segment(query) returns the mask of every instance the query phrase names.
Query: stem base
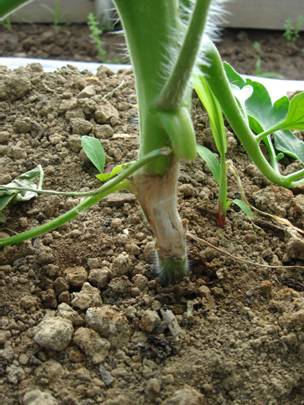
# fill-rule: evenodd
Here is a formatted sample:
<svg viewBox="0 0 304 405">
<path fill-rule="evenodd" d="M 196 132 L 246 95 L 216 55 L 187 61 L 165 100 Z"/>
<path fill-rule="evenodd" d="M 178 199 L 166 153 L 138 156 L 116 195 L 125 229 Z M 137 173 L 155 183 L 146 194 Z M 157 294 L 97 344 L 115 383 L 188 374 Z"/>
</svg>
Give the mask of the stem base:
<svg viewBox="0 0 304 405">
<path fill-rule="evenodd" d="M 183 227 L 182 222 L 177 210 L 177 190 L 178 164 L 174 159 L 164 176 L 160 176 L 156 175 L 154 176 L 143 173 L 134 177 L 133 181 L 134 191 L 155 236 L 155 245 L 157 257 L 157 273 L 163 286 L 179 282 L 188 272 L 188 267 L 185 232 Z"/>
</svg>

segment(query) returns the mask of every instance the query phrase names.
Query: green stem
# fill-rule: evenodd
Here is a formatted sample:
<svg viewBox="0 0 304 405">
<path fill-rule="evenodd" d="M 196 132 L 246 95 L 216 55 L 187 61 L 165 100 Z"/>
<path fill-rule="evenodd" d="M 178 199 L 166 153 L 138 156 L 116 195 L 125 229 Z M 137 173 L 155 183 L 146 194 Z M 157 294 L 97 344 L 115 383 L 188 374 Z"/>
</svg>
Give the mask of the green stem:
<svg viewBox="0 0 304 405">
<path fill-rule="evenodd" d="M 269 136 L 263 140 L 268 152 L 270 160 L 271 165 L 276 172 L 279 173 L 280 173 L 279 165 L 276 156 L 275 150 L 271 140 Z"/>
<path fill-rule="evenodd" d="M 256 138 L 257 142 L 259 143 L 264 140 L 270 135 L 279 130 L 282 129 L 282 123 L 278 123 L 276 124 L 270 128 L 257 135 Z"/>
<path fill-rule="evenodd" d="M 217 218 L 217 224 L 222 227 L 224 227 L 226 218 L 227 210 L 227 194 L 228 190 L 227 177 L 227 170 L 226 157 L 224 154 L 220 156 L 220 170 L 219 191 L 219 208 Z"/>
<path fill-rule="evenodd" d="M 247 123 L 233 95 L 221 61 L 221 59 L 216 48 L 212 42 L 210 41 L 205 43 L 206 56 L 210 64 L 203 65 L 201 69 L 205 72 L 207 81 L 218 101 L 230 125 L 238 138 L 244 147 L 247 153 L 265 177 L 274 183 L 288 188 L 293 187 L 292 181 L 287 177 L 280 174 L 272 167 L 263 154 L 258 144 L 256 137 L 252 132 Z"/>
<path fill-rule="evenodd" d="M 98 194 L 100 190 L 100 188 L 91 191 L 83 192 L 70 191 L 66 192 L 62 191 L 37 189 L 28 187 L 6 186 L 0 186 L 0 193 L 4 191 L 4 192 L 9 191 L 24 191 L 33 192 L 39 195 L 47 195 L 68 196 L 72 197 L 77 196 L 90 196 Z"/>
<path fill-rule="evenodd" d="M 176 39 L 171 35 L 177 30 L 178 14 L 178 6 L 176 0 L 155 0 L 151 1 L 133 0 L 115 0 L 116 7 L 119 13 L 126 37 L 128 48 L 134 71 L 136 82 L 136 90 L 138 102 L 140 129 L 140 146 L 139 157 L 144 156 L 152 150 L 158 149 L 171 144 L 165 129 L 161 125 L 155 109 L 155 104 L 168 76 L 167 66 L 169 61 L 175 60 Z M 171 157 L 167 156 L 158 159 L 145 166 L 144 172 L 155 175 L 164 175 L 170 165 Z"/>
<path fill-rule="evenodd" d="M 16 244 L 51 231 L 76 218 L 81 213 L 87 210 L 111 193 L 123 189 L 126 185 L 124 181 L 139 169 L 150 161 L 157 158 L 162 155 L 167 156 L 171 151 L 167 148 L 154 151 L 147 155 L 142 159 L 129 166 L 127 169 L 114 178 L 110 180 L 102 186 L 92 195 L 64 214 L 47 223 L 29 230 L 7 238 L 0 239 L 0 247 Z"/>
<path fill-rule="evenodd" d="M 199 19 L 203 14 L 201 9 L 195 8 L 190 25 L 191 29 L 185 37 L 188 46 L 184 45 L 180 48 L 178 43 L 181 27 L 180 13 L 177 0 L 155 0 L 151 1 L 133 0 L 115 0 L 125 32 L 130 55 L 135 74 L 140 124 L 140 149 L 139 156 L 143 156 L 156 148 L 167 146 L 172 147 L 175 156 L 180 159 L 194 159 L 196 155 L 195 138 L 193 127 L 189 123 L 188 97 L 187 86 L 196 55 L 188 59 L 189 55 L 197 54 L 199 38 L 203 29 L 204 21 Z M 167 115 L 165 119 L 161 113 L 165 112 L 158 105 L 159 97 L 169 80 L 171 87 L 179 87 L 179 93 L 177 98 L 174 102 L 174 109 L 170 110 L 173 130 L 169 134 L 162 119 L 163 117 L 168 124 Z M 172 162 L 172 157 L 166 157 L 152 162 L 144 167 L 144 172 L 149 175 L 165 175 Z M 198 4 L 206 11 L 210 0 L 197 0 Z M 173 84 L 173 78 L 178 73 L 178 83 Z M 193 44 L 189 44 L 190 36 L 194 42 L 193 50 L 189 51 Z M 172 142 L 173 137 L 180 139 L 176 142 Z M 183 139 L 179 138 L 182 132 Z M 186 148 L 180 148 L 181 144 Z"/>
<path fill-rule="evenodd" d="M 304 176 L 304 169 L 301 169 L 291 174 L 286 176 L 286 177 L 289 181 L 293 182 L 301 180 L 304 180 L 303 178 Z"/>
<path fill-rule="evenodd" d="M 174 67 L 163 88 L 157 103 L 158 108 L 166 110 L 172 110 L 178 107 L 181 103 L 184 97 L 185 91 L 196 60 L 202 37 L 206 23 L 209 8 L 211 0 L 197 0 L 193 10 L 191 19 L 177 60 Z"/>
</svg>

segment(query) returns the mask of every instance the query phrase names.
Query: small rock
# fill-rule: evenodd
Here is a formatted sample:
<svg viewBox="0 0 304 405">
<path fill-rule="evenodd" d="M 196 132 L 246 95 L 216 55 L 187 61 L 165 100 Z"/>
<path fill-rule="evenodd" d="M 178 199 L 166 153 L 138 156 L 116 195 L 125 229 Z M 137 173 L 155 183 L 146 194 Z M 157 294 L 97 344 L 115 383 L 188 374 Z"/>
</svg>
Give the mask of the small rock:
<svg viewBox="0 0 304 405">
<path fill-rule="evenodd" d="M 292 328 L 293 327 L 299 328 L 303 330 L 304 328 L 304 309 L 300 309 L 300 310 L 293 313 L 288 317 L 287 322 L 288 326 Z"/>
<path fill-rule="evenodd" d="M 179 190 L 183 195 L 186 198 L 190 198 L 194 196 L 195 195 L 195 191 L 192 185 L 190 184 L 182 184 L 179 188 Z"/>
<path fill-rule="evenodd" d="M 289 190 L 282 187 L 272 185 L 262 189 L 257 191 L 258 192 L 253 193 L 253 198 L 256 205 L 258 209 L 280 216 L 286 216 L 288 210 L 290 206 L 293 199 L 293 193 Z"/>
<path fill-rule="evenodd" d="M 89 308 L 86 313 L 86 324 L 95 330 L 103 337 L 107 338 L 110 342 L 113 347 L 120 347 L 128 343 L 130 332 L 130 330 L 127 318 L 120 312 L 113 309 L 110 305 L 105 305 L 98 308 Z"/>
<path fill-rule="evenodd" d="M 99 368 L 99 372 L 102 380 L 106 386 L 110 386 L 113 383 L 114 379 L 110 372 L 101 364 L 100 364 Z"/>
<path fill-rule="evenodd" d="M 112 118 L 119 119 L 119 114 L 117 110 L 113 105 L 108 102 L 104 102 L 103 104 L 98 106 L 97 110 L 95 112 L 95 121 L 99 124 L 104 124 L 108 123 L 111 119 Z"/>
<path fill-rule="evenodd" d="M 90 285 L 91 284 L 87 282 L 85 283 L 84 283 L 82 288 L 80 292 L 78 293 L 74 293 L 73 295 L 74 297 L 71 302 L 72 306 L 82 310 L 84 310 L 92 306 L 100 306 L 102 303 L 102 301 L 99 289 L 94 287 Z"/>
<path fill-rule="evenodd" d="M 304 260 L 304 239 L 300 238 L 294 236 L 287 244 L 286 249 L 287 260 L 295 259 L 298 260 Z"/>
<path fill-rule="evenodd" d="M 112 127 L 110 125 L 106 124 L 102 125 L 96 125 L 95 128 L 94 133 L 97 138 L 102 139 L 110 139 L 114 135 L 114 131 Z"/>
<path fill-rule="evenodd" d="M 70 320 L 73 324 L 73 325 L 78 326 L 82 323 L 82 319 L 78 312 L 76 311 L 66 303 L 61 303 L 58 307 L 56 314 L 59 317 Z"/>
<path fill-rule="evenodd" d="M 185 387 L 175 392 L 172 397 L 163 402 L 163 405 L 203 405 L 207 404 L 207 402 L 204 397 L 203 395 L 193 388 L 189 386 L 185 386 Z"/>
<path fill-rule="evenodd" d="M 125 275 L 130 271 L 131 267 L 131 262 L 128 254 L 126 253 L 119 253 L 114 259 L 111 270 L 113 277 L 118 277 L 124 275 Z"/>
<path fill-rule="evenodd" d="M 0 330 L 0 347 L 3 346 L 10 337 L 11 336 L 11 332 L 7 330 Z"/>
<path fill-rule="evenodd" d="M 71 118 L 71 120 L 70 121 L 73 132 L 75 134 L 85 135 L 90 133 L 93 127 L 92 123 L 89 121 L 82 118 Z"/>
<path fill-rule="evenodd" d="M 16 384 L 25 377 L 25 374 L 24 369 L 14 364 L 9 365 L 6 370 L 7 376 L 8 381 L 13 384 Z"/>
<path fill-rule="evenodd" d="M 141 330 L 150 333 L 159 325 L 161 321 L 159 316 L 157 312 L 152 310 L 146 310 L 144 311 L 139 324 Z"/>
<path fill-rule="evenodd" d="M 153 263 L 153 262 L 155 259 L 155 243 L 150 241 L 151 242 L 147 242 L 144 248 L 144 256 L 145 260 L 149 263 Z"/>
<path fill-rule="evenodd" d="M 86 86 L 78 95 L 78 98 L 88 98 L 92 97 L 96 95 L 96 91 L 93 85 L 88 85 L 90 86 Z"/>
<path fill-rule="evenodd" d="M 24 118 L 20 118 L 15 120 L 14 124 L 14 128 L 17 133 L 27 133 L 31 131 L 31 122 L 30 118 L 26 117 Z"/>
<path fill-rule="evenodd" d="M 114 193 L 110 195 L 103 200 L 107 205 L 115 207 L 119 207 L 125 204 L 126 203 L 130 203 L 135 201 L 136 199 L 137 198 L 133 195 L 135 194 L 127 193 Z"/>
<path fill-rule="evenodd" d="M 26 393 L 23 398 L 23 404 L 26 405 L 58 405 L 59 403 L 50 392 L 46 391 L 42 391 L 38 389 L 36 389 Z"/>
<path fill-rule="evenodd" d="M 273 286 L 271 281 L 269 280 L 263 280 L 260 284 L 260 291 L 263 296 L 268 299 L 270 299 L 272 294 L 272 286 Z"/>
<path fill-rule="evenodd" d="M 22 159 L 26 158 L 27 154 L 26 150 L 23 148 L 17 145 L 13 145 L 15 146 L 11 146 L 8 151 L 8 156 L 14 159 Z"/>
<path fill-rule="evenodd" d="M 42 320 L 38 325 L 34 337 L 34 341 L 39 345 L 44 348 L 53 350 L 58 351 L 62 351 L 67 347 L 71 340 L 74 330 L 72 324 L 70 320 L 58 317 L 49 317 Z"/>
<path fill-rule="evenodd" d="M 76 345 L 85 352 L 86 356 L 90 358 L 94 364 L 98 364 L 104 361 L 108 354 L 110 347 L 110 343 L 105 339 L 100 337 L 97 332 L 89 328 L 80 327 L 75 333 L 73 340 Z"/>
<path fill-rule="evenodd" d="M 81 149 L 81 139 L 79 135 L 72 135 L 68 137 L 68 144 L 72 152 L 78 153 Z"/>
<path fill-rule="evenodd" d="M 7 131 L 1 131 L 0 134 L 0 143 L 6 143 L 8 142 L 10 137 L 10 133 Z"/>
<path fill-rule="evenodd" d="M 151 396 L 155 396 L 159 394 L 161 390 L 161 382 L 159 379 L 155 378 L 151 378 L 147 381 L 146 388 L 146 393 Z"/>
<path fill-rule="evenodd" d="M 132 283 L 141 290 L 144 290 L 148 285 L 148 281 L 149 281 L 147 277 L 141 274 L 136 274 L 132 279 Z"/>
<path fill-rule="evenodd" d="M 105 302 L 109 304 L 113 304 L 125 297 L 127 297 L 130 295 L 132 287 L 133 287 L 131 282 L 130 281 L 127 276 L 123 276 L 121 277 L 116 277 L 112 279 L 105 290 L 103 291 L 102 295 Z"/>
<path fill-rule="evenodd" d="M 61 277 L 57 277 L 54 282 L 54 288 L 56 295 L 58 295 L 64 291 L 68 290 L 69 289 L 69 285 L 67 280 L 65 278 Z"/>
<path fill-rule="evenodd" d="M 67 99 L 62 101 L 59 106 L 59 110 L 60 112 L 64 112 L 75 109 L 77 106 L 77 99 L 75 98 L 70 98 L 72 99 Z"/>
<path fill-rule="evenodd" d="M 300 195 L 295 196 L 292 203 L 292 209 L 293 213 L 297 214 L 304 215 L 304 195 L 302 194 L 298 194 Z M 0 143 L 1 141 L 1 132 L 0 134 Z"/>
<path fill-rule="evenodd" d="M 58 302 L 60 303 L 64 303 L 69 304 L 71 301 L 71 297 L 69 291 L 65 291 L 61 292 L 58 296 Z"/>
<path fill-rule="evenodd" d="M 70 267 L 65 269 L 64 272 L 66 280 L 68 281 L 71 287 L 78 288 L 82 287 L 82 286 L 87 280 L 87 276 L 88 278 L 87 272 L 84 267 L 80 266 L 75 266 L 77 267 Z"/>
<path fill-rule="evenodd" d="M 28 94 L 31 89 L 31 84 L 30 80 L 20 74 L 14 73 L 7 77 L 3 85 L 0 86 L 0 100 L 8 99 L 15 100 L 20 99 L 26 95 Z"/>
<path fill-rule="evenodd" d="M 55 293 L 53 289 L 49 289 L 47 290 L 42 292 L 41 295 L 41 299 L 44 304 L 47 308 L 57 308 L 57 301 Z"/>
<path fill-rule="evenodd" d="M 64 376 L 65 370 L 63 366 L 58 362 L 52 359 L 49 359 L 51 360 L 44 361 L 40 366 L 36 368 L 35 372 L 35 376 L 39 378 L 46 378 L 51 382 L 60 379 Z"/>
<path fill-rule="evenodd" d="M 95 257 L 91 258 L 88 258 L 87 263 L 87 264 L 90 269 L 99 268 L 101 264 L 101 262 L 99 258 L 94 258 Z"/>
<path fill-rule="evenodd" d="M 36 297 L 31 295 L 24 295 L 20 300 L 20 306 L 24 309 L 29 309 L 37 306 L 38 302 Z"/>
<path fill-rule="evenodd" d="M 92 285 L 101 289 L 107 286 L 111 278 L 111 271 L 105 268 L 96 268 L 91 270 L 90 271 L 88 279 Z"/>
</svg>

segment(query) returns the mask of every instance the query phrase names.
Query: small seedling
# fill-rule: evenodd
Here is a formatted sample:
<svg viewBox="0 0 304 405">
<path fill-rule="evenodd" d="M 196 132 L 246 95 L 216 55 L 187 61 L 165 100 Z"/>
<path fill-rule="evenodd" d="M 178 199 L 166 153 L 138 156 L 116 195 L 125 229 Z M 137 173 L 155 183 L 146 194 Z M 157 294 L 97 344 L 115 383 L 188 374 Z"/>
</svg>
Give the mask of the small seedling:
<svg viewBox="0 0 304 405">
<path fill-rule="evenodd" d="M 104 45 L 102 39 L 103 30 L 102 30 L 100 26 L 95 15 L 96 14 L 90 13 L 87 18 L 87 22 L 90 32 L 90 38 L 93 43 L 95 46 L 97 54 L 99 61 L 105 61 L 107 54 L 106 50 L 104 49 Z"/>
<path fill-rule="evenodd" d="M 62 13 L 61 0 L 55 0 L 54 8 L 49 7 L 48 5 L 42 4 L 42 8 L 43 7 L 52 15 L 53 25 L 54 29 L 57 30 L 61 27 L 60 26 L 63 22 L 63 17 Z"/>
<path fill-rule="evenodd" d="M 7 17 L 1 21 L 1 24 L 5 30 L 12 32 L 13 30 L 12 24 L 10 16 Z"/>
<path fill-rule="evenodd" d="M 263 77 L 277 79 L 281 79 L 284 77 L 283 76 L 275 72 L 264 71 L 262 67 L 262 60 L 261 51 L 262 53 L 261 44 L 257 41 L 256 40 L 253 44 L 253 48 L 255 49 L 256 53 L 255 70 L 254 74 L 259 77 Z"/>
<path fill-rule="evenodd" d="M 284 26 L 284 31 L 283 36 L 286 40 L 287 42 L 294 43 L 298 40 L 300 33 L 300 32 L 304 26 L 304 17 L 303 15 L 299 15 L 296 19 L 295 23 L 293 23 L 291 18 L 289 18 L 285 21 Z"/>
</svg>

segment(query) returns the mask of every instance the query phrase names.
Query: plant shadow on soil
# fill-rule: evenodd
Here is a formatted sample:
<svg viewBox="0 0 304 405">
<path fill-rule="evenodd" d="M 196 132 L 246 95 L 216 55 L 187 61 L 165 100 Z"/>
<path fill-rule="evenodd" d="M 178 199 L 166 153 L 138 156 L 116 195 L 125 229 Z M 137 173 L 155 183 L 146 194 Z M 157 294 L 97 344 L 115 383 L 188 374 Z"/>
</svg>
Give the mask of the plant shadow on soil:
<svg viewBox="0 0 304 405">
<path fill-rule="evenodd" d="M 192 272 L 189 278 L 173 288 L 162 288 L 152 276 L 153 254 L 152 236 L 132 195 L 124 193 L 108 198 L 73 222 L 32 241 L 0 250 L 0 299 L 1 319 L 0 342 L 0 399 L 4 404 L 33 403 L 27 398 L 47 398 L 50 404 L 217 404 L 303 404 L 304 311 L 303 272 L 299 270 L 266 269 L 257 264 L 301 264 L 297 257 L 288 256 L 289 236 L 280 228 L 262 221 L 256 225 L 233 208 L 229 212 L 225 229 L 216 228 L 217 187 L 203 163 L 198 160 L 183 164 L 180 171 L 179 194 L 180 213 L 191 233 L 203 238 L 235 255 L 255 261 L 256 266 L 240 263 L 196 241 L 188 240 L 188 248 Z M 113 73 L 101 67 L 95 75 L 68 67 L 47 75 L 37 63 L 14 71 L 0 67 L 0 184 L 5 184 L 17 175 L 41 163 L 46 173 L 45 187 L 61 190 L 88 190 L 99 185 L 81 150 L 79 136 L 90 133 L 102 140 L 109 165 L 136 159 L 138 144 L 137 116 L 133 77 L 130 72 Z M 233 159 L 243 182 L 246 193 L 251 202 L 261 209 L 287 218 L 301 228 L 304 224 L 304 195 L 269 185 L 249 162 L 233 136 L 229 133 L 229 158 Z M 7 211 L 0 235 L 24 230 L 44 222 L 70 208 L 77 202 L 77 198 L 40 197 L 32 201 L 14 206 Z M 194 117 L 199 141 L 213 148 L 207 119 L 198 102 L 194 100 Z M 65 333 L 54 337 L 45 325 L 53 322 L 66 325 Z M 234 198 L 239 192 L 231 177 L 229 197 Z M 175 328 L 166 320 L 164 313 L 174 316 Z M 123 79 L 124 84 L 114 91 Z"/>
</svg>

